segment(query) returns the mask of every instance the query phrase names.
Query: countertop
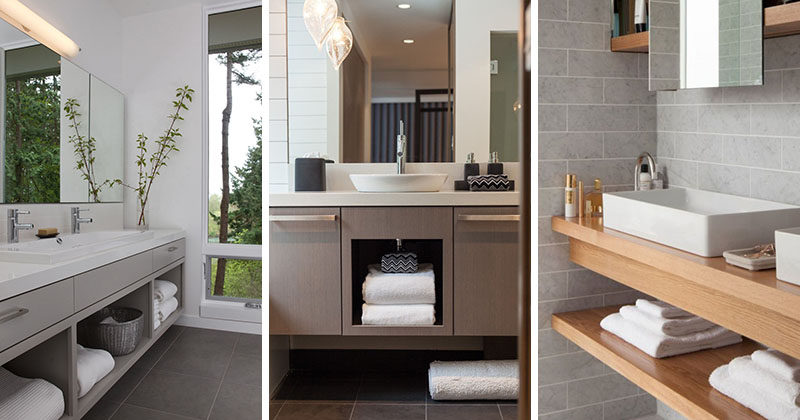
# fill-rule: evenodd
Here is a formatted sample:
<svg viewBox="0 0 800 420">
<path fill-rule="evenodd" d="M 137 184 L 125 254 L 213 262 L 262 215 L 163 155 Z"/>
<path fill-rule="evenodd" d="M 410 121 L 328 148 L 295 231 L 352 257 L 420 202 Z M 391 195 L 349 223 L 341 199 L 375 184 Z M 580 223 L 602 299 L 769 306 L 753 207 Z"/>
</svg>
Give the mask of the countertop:
<svg viewBox="0 0 800 420">
<path fill-rule="evenodd" d="M 496 192 L 446 191 L 434 192 L 378 193 L 367 193 L 351 190 L 343 191 L 271 193 L 269 197 L 269 207 L 344 207 L 367 206 L 513 206 L 518 205 L 520 200 L 518 191 Z"/>
<path fill-rule="evenodd" d="M 128 244 L 84 257 L 54 264 L 37 264 L 6 262 L 0 262 L 0 301 L 50 284 L 128 257 L 160 246 L 185 237 L 185 231 L 177 229 L 152 229 L 154 234 L 152 238 Z"/>
</svg>

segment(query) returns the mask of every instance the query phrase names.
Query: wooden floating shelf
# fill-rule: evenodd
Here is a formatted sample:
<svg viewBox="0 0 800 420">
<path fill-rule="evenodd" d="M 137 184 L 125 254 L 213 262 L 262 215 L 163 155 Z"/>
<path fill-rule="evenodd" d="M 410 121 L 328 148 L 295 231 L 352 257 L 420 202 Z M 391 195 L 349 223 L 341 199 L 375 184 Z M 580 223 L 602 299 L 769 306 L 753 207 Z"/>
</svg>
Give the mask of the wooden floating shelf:
<svg viewBox="0 0 800 420">
<path fill-rule="evenodd" d="M 614 306 L 552 315 L 552 325 L 555 330 L 652 395 L 690 419 L 762 419 L 763 417 L 715 390 L 708 384 L 708 377 L 715 368 L 727 363 L 735 357 L 749 354 L 763 346 L 748 339 L 739 344 L 660 359 L 654 359 L 613 334 L 603 330 L 599 324 L 603 317 L 618 310 L 619 306 Z"/>
<path fill-rule="evenodd" d="M 729 265 L 721 258 L 705 258 L 604 227 L 601 218 L 580 219 L 576 218 L 552 217 L 553 230 L 569 237 L 571 261 L 621 283 L 679 307 L 754 340 L 800 359 L 800 287 L 777 280 L 774 269 L 754 272 Z"/>
<path fill-rule="evenodd" d="M 800 33 L 800 2 L 764 8 L 764 30 L 763 34 L 764 38 L 771 38 L 792 35 Z M 611 51 L 616 52 L 628 52 L 647 53 L 649 49 L 649 32 L 645 31 L 611 38 Z"/>
</svg>

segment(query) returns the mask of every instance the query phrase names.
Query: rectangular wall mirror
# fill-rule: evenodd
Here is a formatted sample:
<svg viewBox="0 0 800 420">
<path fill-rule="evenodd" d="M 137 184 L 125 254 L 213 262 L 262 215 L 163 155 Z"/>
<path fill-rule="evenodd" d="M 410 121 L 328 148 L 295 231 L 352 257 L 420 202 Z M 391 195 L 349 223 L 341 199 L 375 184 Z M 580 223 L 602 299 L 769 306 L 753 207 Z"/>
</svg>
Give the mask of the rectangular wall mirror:
<svg viewBox="0 0 800 420">
<path fill-rule="evenodd" d="M 697 88 L 763 85 L 763 9 L 761 0 L 651 0 L 649 6 L 650 25 L 649 46 L 650 90 L 667 90 Z"/>
<path fill-rule="evenodd" d="M 55 203 L 122 202 L 122 186 L 98 187 L 93 194 L 86 174 L 99 186 L 107 180 L 123 178 L 123 141 L 124 97 L 122 93 L 36 41 L 7 22 L 0 20 L 0 72 L 4 88 L 0 93 L 0 203 Z M 94 150 L 83 159 L 76 152 L 75 140 L 79 134 L 85 142 L 92 140 Z M 76 111 L 77 131 L 64 108 L 72 99 Z"/>
</svg>

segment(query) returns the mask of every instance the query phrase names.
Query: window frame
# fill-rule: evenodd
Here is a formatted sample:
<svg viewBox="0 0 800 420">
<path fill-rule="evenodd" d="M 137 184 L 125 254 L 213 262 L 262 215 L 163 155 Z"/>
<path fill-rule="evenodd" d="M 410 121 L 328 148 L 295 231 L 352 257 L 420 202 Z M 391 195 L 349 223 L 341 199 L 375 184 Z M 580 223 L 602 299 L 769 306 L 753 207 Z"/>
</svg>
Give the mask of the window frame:
<svg viewBox="0 0 800 420">
<path fill-rule="evenodd" d="M 216 303 L 225 302 L 240 304 L 244 302 L 254 302 L 261 303 L 263 299 L 240 298 L 224 296 L 216 296 L 211 293 L 210 258 L 251 259 L 263 260 L 262 255 L 262 245 L 256 244 L 227 244 L 212 243 L 208 242 L 208 211 L 209 189 L 209 149 L 210 143 L 209 120 L 209 96 L 208 92 L 209 80 L 208 50 L 209 46 L 209 17 L 215 14 L 255 7 L 264 7 L 261 0 L 247 0 L 228 3 L 223 5 L 203 8 L 202 19 L 202 35 L 201 43 L 202 63 L 201 67 L 202 79 L 201 99 L 202 113 L 201 117 L 202 161 L 201 213 L 203 222 L 201 224 L 202 233 L 201 258 L 203 269 L 204 284 L 202 302 L 212 302 Z M 258 68 L 257 73 L 261 76 L 262 71 Z M 262 30 L 262 47 L 263 45 L 263 28 Z M 262 178 L 262 192 L 263 190 L 263 176 Z M 246 310 L 243 306 L 242 310 Z"/>
</svg>

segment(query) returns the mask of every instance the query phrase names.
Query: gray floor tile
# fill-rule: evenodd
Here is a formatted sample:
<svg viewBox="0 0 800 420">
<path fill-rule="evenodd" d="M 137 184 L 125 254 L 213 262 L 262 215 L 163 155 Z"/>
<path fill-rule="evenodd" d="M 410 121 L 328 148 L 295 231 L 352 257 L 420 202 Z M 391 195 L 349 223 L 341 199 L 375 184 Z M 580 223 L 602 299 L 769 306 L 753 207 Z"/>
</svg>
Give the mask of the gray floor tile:
<svg viewBox="0 0 800 420">
<path fill-rule="evenodd" d="M 425 403 L 427 390 L 427 382 L 424 375 L 388 374 L 378 376 L 366 375 L 361 383 L 357 397 L 357 401 L 366 403 L 373 402 L 386 402 Z"/>
<path fill-rule="evenodd" d="M 356 403 L 352 415 L 351 420 L 425 420 L 425 405 L 413 405 L 405 404 L 401 405 L 387 404 L 368 404 Z"/>
<path fill-rule="evenodd" d="M 427 420 L 501 420 L 500 411 L 495 403 L 490 405 L 443 405 L 427 406 Z"/>
<path fill-rule="evenodd" d="M 515 420 L 518 418 L 517 405 L 503 405 L 499 405 L 501 413 L 503 420 Z"/>
<path fill-rule="evenodd" d="M 274 420 L 276 417 L 279 411 L 283 405 L 283 402 L 270 402 L 269 407 L 269 420 Z"/>
<path fill-rule="evenodd" d="M 209 420 L 220 420 L 237 419 L 241 420 L 261 418 L 261 388 L 237 384 L 227 384 L 223 383 L 220 389 L 211 412 Z"/>
<path fill-rule="evenodd" d="M 245 354 L 261 357 L 262 353 L 262 336 L 255 334 L 248 334 L 240 333 L 238 341 L 236 345 L 235 351 L 236 353 Z"/>
<path fill-rule="evenodd" d="M 112 420 L 181 420 L 194 419 L 194 418 L 167 413 L 127 404 L 123 404 L 117 412 L 112 418 Z"/>
<path fill-rule="evenodd" d="M 159 371 L 154 369 L 145 377 L 126 402 L 134 405 L 186 416 L 204 418 L 208 415 L 219 386 L 219 380 L 168 372 Z"/>
<path fill-rule="evenodd" d="M 338 402 L 355 401 L 359 385 L 359 381 L 331 379 L 315 379 L 317 380 L 302 381 L 297 383 L 289 393 L 286 399 L 287 401 L 314 402 Z"/>
<path fill-rule="evenodd" d="M 149 371 L 148 369 L 139 368 L 135 365 L 126 372 L 104 396 L 103 398 L 113 402 L 122 403 L 127 398 Z"/>
<path fill-rule="evenodd" d="M 327 404 L 323 403 L 305 404 L 298 404 L 286 403 L 280 410 L 275 420 L 349 420 L 353 408 L 353 404 Z"/>
<path fill-rule="evenodd" d="M 176 340 L 183 330 L 184 327 L 174 325 L 168 329 L 135 364 L 134 366 L 146 369 L 149 369 L 153 367 L 159 359 Z"/>
<path fill-rule="evenodd" d="M 262 371 L 261 358 L 236 353 L 231 357 L 231 362 L 225 375 L 223 382 L 230 383 L 242 384 L 255 387 L 261 387 L 262 381 Z"/>
<path fill-rule="evenodd" d="M 212 378 L 222 378 L 228 365 L 235 343 L 235 334 L 230 341 L 220 340 L 220 335 L 214 334 L 203 335 L 187 329 L 159 360 L 153 369 L 172 371 L 191 375 L 204 376 Z"/>
<path fill-rule="evenodd" d="M 99 400 L 85 416 L 80 420 L 109 420 L 111 417 L 120 406 L 120 403 L 111 401 L 104 397 Z"/>
</svg>

